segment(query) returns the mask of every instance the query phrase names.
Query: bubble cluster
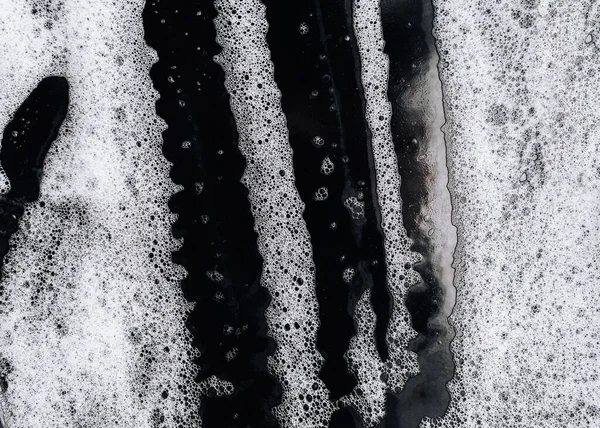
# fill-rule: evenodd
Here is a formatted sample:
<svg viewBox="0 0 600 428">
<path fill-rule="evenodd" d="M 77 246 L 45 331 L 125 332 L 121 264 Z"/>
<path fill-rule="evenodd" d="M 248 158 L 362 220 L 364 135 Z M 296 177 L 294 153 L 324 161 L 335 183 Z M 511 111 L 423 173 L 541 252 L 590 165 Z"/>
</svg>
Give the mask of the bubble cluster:
<svg viewBox="0 0 600 428">
<path fill-rule="evenodd" d="M 259 250 L 264 260 L 261 283 L 271 293 L 272 301 L 266 312 L 270 335 L 276 340 L 277 347 L 269 362 L 270 369 L 283 385 L 282 403 L 273 410 L 282 427 L 326 427 L 335 405 L 328 400 L 328 392 L 318 375 L 324 360 L 316 348 L 316 335 L 319 324 L 310 238 L 302 216 L 304 205 L 294 184 L 292 153 L 288 140 L 287 124 L 281 108 L 280 93 L 274 81 L 273 68 L 266 40 L 267 24 L 264 5 L 257 0 L 246 0 L 239 2 L 220 0 L 214 4 L 218 14 L 215 20 L 218 42 L 224 49 L 215 59 L 225 70 L 225 85 L 231 97 L 231 105 L 239 133 L 239 146 L 248 163 L 242 180 L 248 189 L 258 237 Z"/>
<path fill-rule="evenodd" d="M 445 130 L 448 146 L 455 221 L 460 229 L 457 251 L 457 302 L 452 319 L 458 335 L 452 343 L 457 365 L 456 377 L 449 385 L 452 401 L 447 415 L 439 421 L 425 420 L 423 427 L 594 427 L 599 425 L 598 396 L 600 389 L 600 366 L 597 351 L 600 341 L 600 298 L 595 290 L 600 274 L 597 261 L 600 250 L 600 223 L 596 214 L 600 208 L 599 139 L 600 113 L 592 107 L 600 101 L 598 50 L 595 45 L 600 15 L 597 2 L 538 1 L 484 2 L 476 0 L 436 1 L 435 33 L 441 58 L 440 66 L 448 121 Z"/>
<path fill-rule="evenodd" d="M 328 189 L 325 187 L 319 187 L 315 192 L 313 196 L 313 199 L 316 201 L 323 201 L 327 199 L 329 194 L 328 193 Z"/>
<path fill-rule="evenodd" d="M 315 136 L 312 140 L 313 145 L 318 148 L 323 147 L 323 146 L 325 143 L 324 139 L 323 138 L 319 136 Z"/>
<path fill-rule="evenodd" d="M 305 22 L 303 22 L 299 25 L 298 30 L 301 33 L 299 34 L 305 35 L 308 33 L 309 29 L 308 24 Z"/>
<path fill-rule="evenodd" d="M 323 159 L 323 160 L 321 164 L 320 171 L 323 175 L 329 175 L 333 173 L 334 169 L 334 164 L 332 160 L 327 156 Z"/>
<path fill-rule="evenodd" d="M 354 269 L 349 267 L 349 268 L 344 269 L 343 274 L 342 272 L 343 281 L 346 283 L 351 283 L 355 275 L 355 271 Z"/>
<path fill-rule="evenodd" d="M 184 323 L 191 308 L 185 301 L 178 285 L 184 273 L 170 262 L 171 253 L 178 246 L 169 233 L 173 215 L 168 212 L 167 199 L 176 190 L 168 178 L 168 168 L 161 152 L 161 123 L 154 114 L 155 96 L 148 73 L 155 57 L 144 44 L 141 22 L 142 0 L 92 5 L 85 1 L 45 2 L 19 0 L 3 2 L 0 8 L 0 50 L 3 60 L 0 66 L 0 126 L 4 127 L 19 104 L 45 75 L 64 75 L 70 83 L 71 108 L 46 159 L 39 201 L 27 205 L 17 233 L 12 237 L 3 272 L 0 299 L 0 353 L 1 403 L 7 426 L 24 427 L 56 426 L 67 427 L 91 426 L 98 427 L 199 426 L 197 412 L 188 403 L 199 399 L 190 335 Z"/>
<path fill-rule="evenodd" d="M 351 196 L 344 201 L 344 205 L 349 212 L 352 219 L 357 220 L 364 219 L 365 215 L 364 208 L 364 201 L 360 200 L 356 196 Z"/>
</svg>

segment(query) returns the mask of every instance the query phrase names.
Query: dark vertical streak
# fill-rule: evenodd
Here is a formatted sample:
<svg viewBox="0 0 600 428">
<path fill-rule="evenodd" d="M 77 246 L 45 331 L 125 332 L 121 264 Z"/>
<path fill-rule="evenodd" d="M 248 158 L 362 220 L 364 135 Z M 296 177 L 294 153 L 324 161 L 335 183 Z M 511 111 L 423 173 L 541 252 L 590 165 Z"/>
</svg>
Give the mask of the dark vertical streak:
<svg viewBox="0 0 600 428">
<path fill-rule="evenodd" d="M 9 249 L 9 239 L 18 228 L 18 223 L 24 211 L 25 204 L 36 201 L 39 195 L 45 157 L 52 143 L 56 138 L 67 113 L 69 102 L 69 86 L 65 77 L 51 76 L 43 79 L 17 110 L 4 130 L 0 155 L 0 162 L 5 171 L 11 187 L 8 193 L 0 196 L 0 267 L 2 267 L 4 259 Z M 6 378 L 12 369 L 7 360 L 0 358 L 0 391 L 5 392 L 8 387 Z M 0 409 L 0 428 L 4 426 L 2 409 Z M 0 284 L 0 295 L 5 290 Z"/>
<path fill-rule="evenodd" d="M 343 356 L 356 329 L 352 316 L 358 298 L 366 288 L 371 288 L 377 317 L 376 337 L 379 352 L 384 360 L 388 354 L 385 337 L 391 310 L 390 298 L 387 289 L 382 236 L 374 179 L 374 170 L 368 129 L 364 116 L 365 106 L 360 79 L 360 66 L 356 42 L 353 31 L 351 2 L 347 0 L 326 0 L 283 2 L 275 0 L 265 0 L 269 28 L 267 37 L 275 69 L 275 80 L 282 93 L 282 105 L 289 129 L 297 188 L 306 206 L 304 216 L 311 238 L 316 271 L 316 289 L 320 307 L 320 327 L 317 346 L 326 360 L 320 375 L 335 399 L 351 391 L 357 380 L 349 373 Z M 327 155 L 336 167 L 330 175 L 320 173 L 321 163 Z M 322 187 L 328 188 L 327 200 L 315 200 L 315 192 Z M 343 271 L 352 267 L 356 273 L 350 281 L 343 281 Z M 364 210 L 348 202 L 349 197 L 364 205 Z M 315 142 L 315 136 L 323 139 Z"/>
<path fill-rule="evenodd" d="M 411 101 L 408 97 L 412 87 L 425 84 L 430 61 L 436 53 L 432 34 L 433 16 L 431 0 L 381 0 L 382 23 L 386 46 L 385 50 L 390 60 L 390 69 L 388 95 L 392 105 L 392 136 L 397 156 L 401 178 L 401 195 L 403 203 L 403 220 L 408 236 L 415 242 L 412 249 L 423 256 L 423 261 L 414 266 L 421 276 L 423 281 L 409 290 L 406 305 L 412 317 L 413 326 L 419 335 L 410 346 L 418 355 L 420 374 L 409 380 L 400 395 L 389 394 L 387 405 L 388 417 L 384 425 L 391 427 L 417 427 L 423 416 L 435 417 L 444 414 L 450 398 L 445 384 L 453 377 L 454 366 L 449 345 L 453 333 L 446 319 L 440 316 L 445 295 L 432 260 L 433 244 L 422 224 L 422 208 L 427 205 L 430 197 L 429 191 L 437 173 L 431 170 L 427 162 L 418 160 L 419 154 L 426 152 L 430 143 L 427 131 L 431 119 L 410 108 Z"/>
<path fill-rule="evenodd" d="M 159 61 L 150 71 L 153 82 L 161 97 L 157 104 L 157 112 L 169 125 L 164 134 L 164 156 L 173 163 L 171 178 L 185 189 L 172 197 L 169 207 L 180 216 L 173 227 L 174 236 L 185 238 L 182 248 L 173 255 L 173 260 L 185 267 L 188 273 L 182 285 L 186 298 L 198 303 L 187 321 L 196 345 L 201 352 L 198 381 L 213 375 L 233 383 L 235 392 L 229 396 L 217 397 L 209 391 L 208 396 L 202 398 L 201 410 L 204 427 L 277 427 L 270 409 L 279 402 L 280 387 L 267 370 L 267 356 L 273 353 L 275 343 L 266 334 L 267 328 L 264 313 L 270 299 L 266 290 L 259 285 L 262 262 L 257 247 L 257 240 L 246 189 L 240 182 L 246 163 L 237 146 L 237 134 L 221 67 L 212 60 L 221 50 L 215 40 L 214 19 L 216 12 L 211 1 L 191 1 L 176 0 L 166 3 L 148 1 L 143 15 L 147 43 L 159 52 Z"/>
</svg>

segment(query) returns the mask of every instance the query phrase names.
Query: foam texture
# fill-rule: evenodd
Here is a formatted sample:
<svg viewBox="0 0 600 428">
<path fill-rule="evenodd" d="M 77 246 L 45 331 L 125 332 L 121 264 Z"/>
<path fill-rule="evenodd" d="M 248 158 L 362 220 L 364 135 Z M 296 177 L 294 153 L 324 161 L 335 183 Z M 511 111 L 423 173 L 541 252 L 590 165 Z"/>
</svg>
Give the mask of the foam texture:
<svg viewBox="0 0 600 428">
<path fill-rule="evenodd" d="M 364 293 L 357 305 L 355 312 L 358 328 L 357 334 L 352 340 L 346 357 L 359 382 L 352 394 L 342 400 L 356 407 L 366 427 L 371 427 L 380 422 L 385 414 L 385 393 L 390 392 L 400 392 L 408 378 L 415 375 L 419 371 L 415 354 L 407 350 L 408 342 L 417 335 L 412 328 L 409 314 L 404 303 L 409 287 L 419 282 L 420 277 L 411 266 L 420 260 L 420 255 L 410 251 L 411 243 L 402 224 L 402 203 L 400 193 L 400 176 L 390 128 L 391 106 L 387 97 L 389 62 L 387 56 L 383 51 L 384 46 L 379 3 L 365 0 L 355 0 L 353 4 L 353 22 L 361 60 L 361 76 L 366 102 L 366 116 L 372 136 L 372 146 L 375 168 L 378 200 L 381 211 L 381 222 L 384 238 L 388 288 L 392 298 L 393 310 L 386 338 L 390 355 L 385 363 L 379 359 L 374 339 L 375 315 L 369 301 L 368 292 Z M 352 206 L 352 201 L 347 201 L 346 206 Z"/>
<path fill-rule="evenodd" d="M 176 190 L 168 178 L 168 167 L 161 153 L 160 131 L 165 127 L 154 114 L 155 95 L 148 72 L 156 57 L 144 44 L 141 16 L 143 1 L 91 3 L 82 0 L 52 1 L 2 0 L 0 6 L 0 126 L 5 127 L 12 113 L 45 75 L 63 75 L 69 80 L 71 102 L 66 120 L 47 156 L 39 202 L 28 204 L 4 265 L 0 303 L 0 373 L 8 384 L 0 401 L 9 427 L 115 427 L 198 426 L 197 410 L 188 403 L 198 400 L 190 336 L 183 323 L 190 309 L 178 286 L 184 273 L 170 262 L 171 253 L 178 245 L 169 234 L 173 216 L 168 212 L 167 200 Z"/>
<path fill-rule="evenodd" d="M 311 243 L 303 216 L 304 205 L 294 184 L 292 157 L 286 121 L 281 106 L 281 94 L 274 81 L 273 68 L 266 40 L 267 24 L 264 5 L 258 0 L 219 0 L 214 3 L 219 15 L 215 18 L 217 41 L 224 49 L 215 60 L 223 67 L 225 74 L 225 85 L 231 97 L 231 104 L 239 134 L 239 147 L 247 162 L 247 167 L 241 181 L 247 186 L 258 237 L 259 250 L 264 260 L 261 283 L 271 294 L 272 300 L 266 314 L 270 334 L 276 341 L 277 347 L 273 356 L 269 357 L 269 367 L 283 386 L 282 403 L 273 410 L 282 427 L 326 427 L 334 406 L 328 399 L 329 392 L 318 375 L 324 360 L 316 348 L 316 335 L 319 324 Z M 314 197 L 323 198 L 327 193 L 321 189 Z"/>
<path fill-rule="evenodd" d="M 458 334 L 453 343 L 458 372 L 449 387 L 453 399 L 447 415 L 441 421 L 424 421 L 422 427 L 595 427 L 600 425 L 600 363 L 597 351 L 600 335 L 600 296 L 595 292 L 600 275 L 597 261 L 600 250 L 600 182 L 599 163 L 600 112 L 594 107 L 600 102 L 598 40 L 600 27 L 597 2 L 582 2 L 535 0 L 482 2 L 477 0 L 434 1 L 436 12 L 435 27 L 448 123 L 444 129 L 448 144 L 454 221 L 459 229 L 457 256 L 457 302 L 452 319 Z"/>
</svg>

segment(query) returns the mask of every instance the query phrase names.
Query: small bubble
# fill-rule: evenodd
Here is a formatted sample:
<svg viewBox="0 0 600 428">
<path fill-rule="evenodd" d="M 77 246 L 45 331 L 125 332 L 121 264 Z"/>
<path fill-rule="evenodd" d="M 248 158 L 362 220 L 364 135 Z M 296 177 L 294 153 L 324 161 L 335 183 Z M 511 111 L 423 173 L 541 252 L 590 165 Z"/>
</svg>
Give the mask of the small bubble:
<svg viewBox="0 0 600 428">
<path fill-rule="evenodd" d="M 355 272 L 353 268 L 347 268 L 343 271 L 342 278 L 345 283 L 350 283 L 354 277 L 355 276 Z"/>
<path fill-rule="evenodd" d="M 322 162 L 320 170 L 321 174 L 326 175 L 330 175 L 334 170 L 334 165 L 330 158 L 329 157 L 325 157 Z"/>
<path fill-rule="evenodd" d="M 299 26 L 298 30 L 301 35 L 304 35 L 308 33 L 309 29 L 308 25 L 306 22 L 302 22 Z"/>
<path fill-rule="evenodd" d="M 320 187 L 313 195 L 313 199 L 316 201 L 323 201 L 327 199 L 328 197 L 328 189 L 325 187 Z"/>
<path fill-rule="evenodd" d="M 319 136 L 315 136 L 312 140 L 312 143 L 317 147 L 322 147 L 324 144 L 324 140 L 323 138 Z"/>
</svg>

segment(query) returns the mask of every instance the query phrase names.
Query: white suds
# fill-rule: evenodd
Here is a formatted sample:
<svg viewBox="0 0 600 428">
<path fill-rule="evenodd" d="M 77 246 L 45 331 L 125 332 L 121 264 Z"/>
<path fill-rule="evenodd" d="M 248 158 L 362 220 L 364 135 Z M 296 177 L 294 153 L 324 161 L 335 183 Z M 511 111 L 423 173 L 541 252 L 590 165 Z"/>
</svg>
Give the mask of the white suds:
<svg viewBox="0 0 600 428">
<path fill-rule="evenodd" d="M 361 58 L 361 74 L 366 100 L 366 116 L 372 135 L 372 144 L 376 175 L 378 200 L 381 209 L 382 227 L 384 232 L 388 287 L 393 299 L 393 310 L 386 338 L 389 349 L 388 364 L 380 360 L 374 341 L 375 317 L 367 293 L 362 296 L 354 313 L 358 323 L 358 334 L 352 340 L 346 356 L 359 381 L 357 388 L 345 401 L 356 406 L 367 427 L 372 427 L 380 421 L 385 413 L 385 395 L 387 391 L 400 392 L 407 379 L 419 372 L 415 354 L 407 350 L 408 343 L 416 334 L 412 328 L 409 315 L 404 302 L 409 287 L 420 280 L 419 276 L 410 266 L 419 260 L 419 255 L 410 251 L 411 243 L 402 224 L 402 203 L 400 193 L 400 176 L 390 128 L 391 106 L 387 98 L 387 88 L 389 61 L 383 50 L 384 44 L 381 22 L 379 3 L 365 0 L 355 0 L 353 6 L 354 28 Z"/>
<path fill-rule="evenodd" d="M 215 20 L 218 42 L 224 49 L 216 59 L 225 71 L 225 85 L 231 96 L 231 104 L 239 133 L 239 146 L 248 163 L 242 180 L 249 190 L 249 198 L 256 223 L 259 250 L 264 260 L 261 282 L 271 294 L 272 300 L 266 314 L 270 334 L 277 342 L 276 352 L 269 360 L 269 367 L 283 386 L 282 403 L 273 410 L 283 428 L 326 428 L 334 406 L 328 399 L 328 391 L 318 375 L 324 360 L 316 348 L 316 338 L 319 321 L 310 238 L 302 216 L 304 205 L 295 187 L 291 148 L 288 141 L 288 132 L 285 118 L 281 108 L 280 93 L 274 81 L 273 68 L 266 40 L 267 24 L 264 5 L 258 0 L 219 0 L 214 4 L 219 14 Z"/>
<path fill-rule="evenodd" d="M 3 0 L 0 6 L 0 126 L 4 128 L 12 113 L 45 75 L 64 75 L 70 83 L 70 103 L 68 115 L 46 159 L 39 201 L 27 206 L 4 266 L 0 302 L 0 369 L 9 384 L 1 399 L 8 427 L 104 427 L 199 426 L 197 412 L 187 401 L 200 399 L 193 378 L 196 370 L 192 363 L 191 337 L 183 323 L 191 307 L 186 303 L 178 284 L 184 273 L 169 261 L 176 244 L 169 231 L 173 216 L 168 212 L 167 199 L 176 190 L 168 176 L 168 166 L 161 152 L 161 132 L 164 126 L 154 114 L 155 94 L 148 73 L 157 56 L 144 44 L 141 14 L 144 1 L 91 3 L 81 0 L 58 2 Z"/>
</svg>

